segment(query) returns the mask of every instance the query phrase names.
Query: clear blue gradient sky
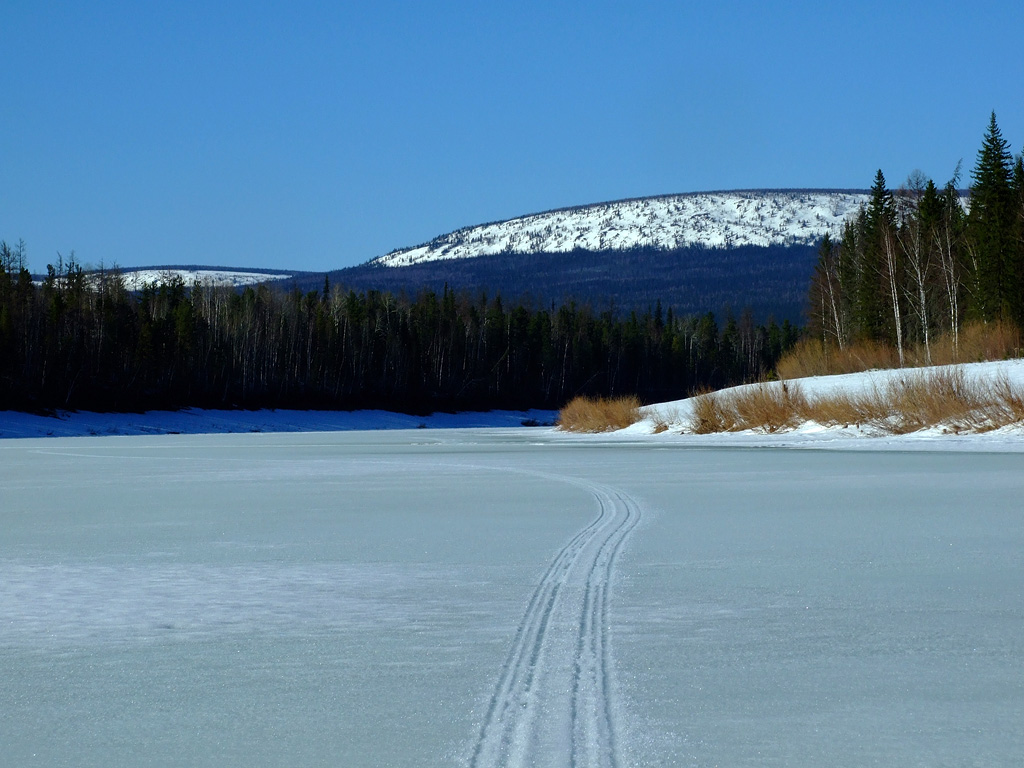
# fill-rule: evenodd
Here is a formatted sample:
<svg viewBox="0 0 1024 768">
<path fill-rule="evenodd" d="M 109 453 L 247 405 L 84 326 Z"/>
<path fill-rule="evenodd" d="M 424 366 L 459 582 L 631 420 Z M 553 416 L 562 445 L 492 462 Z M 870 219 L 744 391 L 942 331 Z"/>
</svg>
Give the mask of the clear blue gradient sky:
<svg viewBox="0 0 1024 768">
<path fill-rule="evenodd" d="M 73 250 L 83 263 L 129 266 L 180 263 L 323 270 L 350 265 L 463 226 L 564 206 L 665 193 L 742 188 L 868 187 L 879 167 L 895 187 L 915 168 L 944 183 L 962 157 L 967 182 L 992 109 L 1015 154 L 1024 142 L 1024 5 L 1019 0 L 962 2 L 684 2 L 680 0 L 467 2 L 136 2 L 7 0 L 0 5 L 3 63 L 0 69 L 0 239 L 25 240 L 35 272 Z"/>
</svg>

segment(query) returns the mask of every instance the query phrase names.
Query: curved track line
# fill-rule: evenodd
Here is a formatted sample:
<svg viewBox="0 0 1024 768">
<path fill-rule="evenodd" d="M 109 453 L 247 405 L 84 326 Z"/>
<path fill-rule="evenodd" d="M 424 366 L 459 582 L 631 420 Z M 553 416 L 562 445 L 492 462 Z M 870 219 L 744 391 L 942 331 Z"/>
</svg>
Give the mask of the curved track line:
<svg viewBox="0 0 1024 768">
<path fill-rule="evenodd" d="M 470 768 L 503 768 L 539 764 L 556 766 L 618 768 L 618 755 L 612 711 L 611 662 L 608 638 L 610 587 L 619 550 L 641 517 L 640 506 L 633 498 L 618 490 L 568 477 L 529 472 L 547 479 L 570 483 L 593 493 L 599 505 L 599 514 L 560 549 L 536 587 L 519 626 L 490 701 L 470 759 Z"/>
</svg>

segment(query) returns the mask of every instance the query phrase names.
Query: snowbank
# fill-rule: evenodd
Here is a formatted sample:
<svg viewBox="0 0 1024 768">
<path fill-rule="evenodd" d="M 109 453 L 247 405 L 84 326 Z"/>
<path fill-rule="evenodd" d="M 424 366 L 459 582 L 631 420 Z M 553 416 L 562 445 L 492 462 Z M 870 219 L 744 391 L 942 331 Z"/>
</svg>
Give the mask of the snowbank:
<svg viewBox="0 0 1024 768">
<path fill-rule="evenodd" d="M 622 439 L 639 438 L 691 442 L 696 445 L 827 447 L 857 447 L 872 449 L 884 446 L 919 447 L 925 444 L 941 444 L 945 448 L 1024 452 L 1024 425 L 1018 424 L 979 434 L 951 434 L 949 430 L 941 427 L 900 435 L 879 436 L 877 432 L 855 426 L 830 427 L 809 423 L 787 432 L 768 434 L 755 430 L 741 432 L 700 435 L 689 433 L 693 410 L 694 397 L 642 407 L 643 418 L 634 425 L 612 434 Z M 944 368 L 939 366 L 930 368 L 879 370 L 853 374 L 811 377 L 794 380 L 805 395 L 812 398 L 833 394 L 861 395 L 884 389 L 889 383 L 911 375 L 926 373 Z M 965 364 L 958 366 L 969 380 L 991 381 L 1004 375 L 1018 391 L 1024 391 L 1024 359 Z M 751 388 L 759 385 L 744 385 L 720 391 L 725 394 Z"/>
</svg>

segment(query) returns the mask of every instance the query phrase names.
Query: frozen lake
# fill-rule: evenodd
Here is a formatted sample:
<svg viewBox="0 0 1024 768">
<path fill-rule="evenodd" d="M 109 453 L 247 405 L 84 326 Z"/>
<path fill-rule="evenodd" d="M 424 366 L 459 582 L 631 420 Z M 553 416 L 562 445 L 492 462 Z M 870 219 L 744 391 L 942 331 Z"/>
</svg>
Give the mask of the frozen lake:
<svg viewBox="0 0 1024 768">
<path fill-rule="evenodd" d="M 1024 455 L 716 448 L 557 438 L 543 429 L 30 439 L 0 443 L 0 764 L 23 766 L 578 766 L 1017 766 L 1024 748 Z"/>
</svg>

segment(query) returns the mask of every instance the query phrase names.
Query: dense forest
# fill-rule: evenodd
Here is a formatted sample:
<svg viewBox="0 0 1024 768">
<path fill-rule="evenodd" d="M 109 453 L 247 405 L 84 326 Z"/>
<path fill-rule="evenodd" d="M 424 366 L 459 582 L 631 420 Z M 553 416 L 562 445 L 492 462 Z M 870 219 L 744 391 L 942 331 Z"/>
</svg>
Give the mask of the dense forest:
<svg viewBox="0 0 1024 768">
<path fill-rule="evenodd" d="M 545 295 L 523 288 L 512 298 L 492 284 L 456 290 L 426 282 L 376 288 L 323 280 L 322 286 L 229 288 L 172 279 L 130 292 L 118 270 L 86 271 L 72 258 L 48 266 L 46 278 L 35 282 L 26 268 L 25 245 L 0 242 L 0 409 L 56 409 L 137 410 L 185 407 L 384 408 L 414 412 L 498 408 L 559 407 L 576 395 L 636 395 L 648 403 L 768 376 L 799 333 L 789 321 L 763 323 L 739 295 L 732 306 L 748 306 L 738 319 L 728 312 L 720 325 L 712 313 L 663 311 L 658 289 L 694 293 L 686 275 L 670 278 L 683 262 L 706 274 L 730 265 L 708 266 L 704 253 L 686 251 L 675 261 L 661 257 L 656 269 L 643 251 L 619 253 L 611 274 L 651 273 L 624 310 L 613 291 L 601 302 Z M 1014 159 L 993 114 L 971 177 L 969 198 L 959 190 L 959 168 L 942 188 L 917 172 L 893 192 L 879 170 L 868 203 L 846 225 L 838 242 L 827 236 L 821 244 L 810 291 L 807 334 L 840 348 L 864 342 L 890 344 L 902 354 L 912 346 L 926 349 L 938 333 L 956 337 L 964 323 L 998 321 L 1024 327 L 1024 167 L 1021 156 Z M 789 285 L 802 266 L 800 254 L 765 260 L 760 249 L 735 255 L 736 260 L 765 265 L 750 284 L 776 302 L 774 279 Z M 585 290 L 593 253 L 577 253 L 576 291 Z M 511 271 L 532 275 L 546 263 L 541 254 L 531 268 Z"/>
<path fill-rule="evenodd" d="M 882 170 L 877 171 L 869 203 L 845 226 L 840 242 L 824 238 L 810 292 L 808 333 L 841 348 L 859 342 L 880 342 L 897 348 L 901 362 L 909 346 L 920 346 L 930 361 L 930 344 L 937 334 L 949 334 L 955 347 L 963 323 L 1000 321 L 1024 328 L 1024 167 L 1021 156 L 1014 159 L 992 113 L 971 177 L 970 194 L 966 199 L 959 190 L 960 168 L 942 188 L 916 171 L 897 191 L 888 190 Z"/>
<path fill-rule="evenodd" d="M 506 304 L 501 297 L 426 290 L 412 298 L 379 291 L 358 292 L 327 283 L 315 291 L 185 285 L 179 278 L 130 293 L 116 270 L 85 271 L 72 259 L 50 266 L 42 284 L 35 284 L 25 267 L 24 244 L 0 244 L 0 402 L 3 408 L 130 410 L 185 407 L 385 408 L 409 411 L 543 407 L 560 407 L 572 396 L 634 394 L 649 401 L 679 398 L 699 388 L 720 386 L 765 375 L 798 334 L 790 323 L 755 325 L 749 312 L 719 324 L 712 314 L 681 318 L 655 304 L 649 311 L 619 315 L 570 302 L 559 305 Z"/>
<path fill-rule="evenodd" d="M 611 308 L 620 313 L 644 312 L 659 300 L 678 314 L 699 315 L 711 310 L 724 317 L 730 308 L 736 311 L 749 307 L 757 323 L 773 318 L 803 325 L 808 280 L 815 267 L 817 246 L 795 244 L 766 246 L 743 245 L 726 248 L 689 247 L 665 249 L 643 245 L 623 250 L 511 253 L 426 262 L 397 268 L 366 264 L 330 273 L 331 281 L 359 289 L 414 293 L 427 289 L 442 293 L 445 283 L 459 291 L 499 293 L 507 299 L 545 304 L 575 300 L 600 310 Z M 298 283 L 307 290 L 317 285 Z"/>
</svg>

